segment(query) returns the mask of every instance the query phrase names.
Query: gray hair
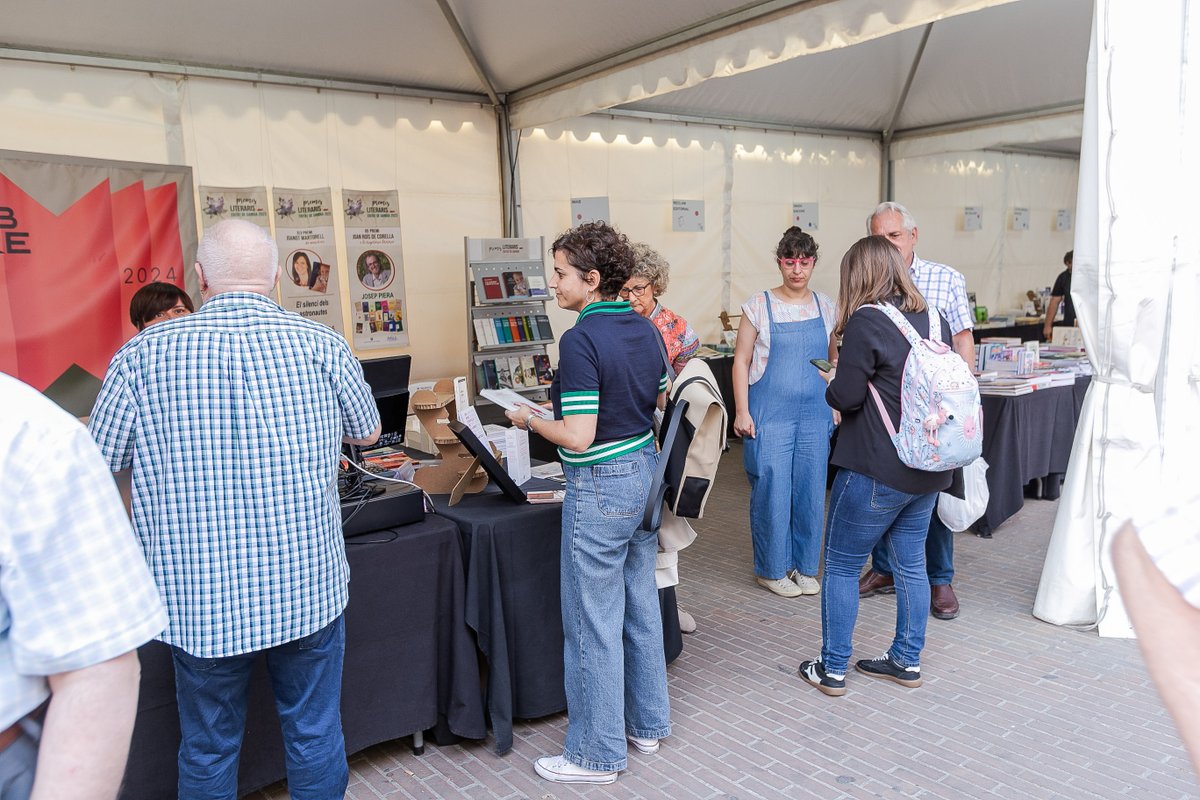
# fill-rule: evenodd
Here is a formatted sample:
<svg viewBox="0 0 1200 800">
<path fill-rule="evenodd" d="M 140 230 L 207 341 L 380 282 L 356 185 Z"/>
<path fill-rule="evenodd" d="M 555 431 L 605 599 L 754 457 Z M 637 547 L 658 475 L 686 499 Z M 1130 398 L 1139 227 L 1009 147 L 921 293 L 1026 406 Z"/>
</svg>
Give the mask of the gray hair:
<svg viewBox="0 0 1200 800">
<path fill-rule="evenodd" d="M 871 234 L 871 224 L 874 219 L 879 216 L 886 213 L 893 212 L 898 213 L 901 217 L 903 226 L 905 230 L 911 232 L 916 226 L 915 220 L 908 210 L 901 204 L 891 201 L 886 201 L 878 205 L 868 217 L 866 221 L 867 233 Z"/>
<path fill-rule="evenodd" d="M 219 222 L 204 233 L 197 249 L 196 260 L 203 268 L 205 279 L 210 286 L 219 291 L 235 286 L 258 285 L 273 286 L 279 266 L 278 248 L 268 231 L 259 226 L 244 220 L 229 219 Z"/>
<path fill-rule="evenodd" d="M 632 248 L 634 256 L 634 267 L 630 277 L 644 278 L 654 286 L 654 296 L 658 296 L 665 292 L 669 282 L 669 274 L 670 266 L 666 259 L 657 251 L 644 242 L 632 243 Z"/>
</svg>

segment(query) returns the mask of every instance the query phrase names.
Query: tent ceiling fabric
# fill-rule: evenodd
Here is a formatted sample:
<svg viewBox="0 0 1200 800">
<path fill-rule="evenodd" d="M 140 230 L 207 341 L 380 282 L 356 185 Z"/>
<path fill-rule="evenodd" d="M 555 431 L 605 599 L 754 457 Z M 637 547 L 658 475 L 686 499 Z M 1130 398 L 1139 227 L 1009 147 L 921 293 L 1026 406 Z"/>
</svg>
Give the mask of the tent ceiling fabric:
<svg viewBox="0 0 1200 800">
<path fill-rule="evenodd" d="M 445 0 L 496 92 L 511 97 L 513 127 L 531 127 L 609 108 L 877 135 L 887 126 L 926 24 L 934 27 L 897 125 L 899 132 L 1081 102 L 1093 0 L 671 0 L 565 4 L 551 0 Z M 449 94 L 487 103 L 487 91 L 435 0 L 412 0 L 402 3 L 367 0 L 341 5 L 305 0 L 281 4 L 210 0 L 203 4 L 165 4 L 155 0 L 115 0 L 109 3 L 44 0 L 6 8 L 0 55 L 18 56 L 25 51 L 77 54 L 172 65 L 269 73 Z M 1057 146 L 1078 153 L 1075 139 L 1068 131 Z"/>
</svg>

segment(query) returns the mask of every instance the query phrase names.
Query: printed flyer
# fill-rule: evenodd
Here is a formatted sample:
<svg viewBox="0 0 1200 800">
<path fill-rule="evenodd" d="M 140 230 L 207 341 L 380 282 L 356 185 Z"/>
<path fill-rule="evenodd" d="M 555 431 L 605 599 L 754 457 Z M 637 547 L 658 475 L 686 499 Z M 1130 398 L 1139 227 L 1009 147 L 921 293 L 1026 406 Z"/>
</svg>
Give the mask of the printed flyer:
<svg viewBox="0 0 1200 800">
<path fill-rule="evenodd" d="M 314 190 L 299 190 L 274 188 L 275 234 L 282 265 L 280 281 L 280 305 L 327 326 L 342 334 L 342 311 L 337 271 L 331 192 L 329 188 Z"/>
<path fill-rule="evenodd" d="M 343 191 L 347 256 L 349 265 L 350 318 L 352 341 L 356 349 L 408 346 L 409 341 L 397 192 L 393 190 L 377 192 L 360 192 L 347 189 Z"/>
</svg>

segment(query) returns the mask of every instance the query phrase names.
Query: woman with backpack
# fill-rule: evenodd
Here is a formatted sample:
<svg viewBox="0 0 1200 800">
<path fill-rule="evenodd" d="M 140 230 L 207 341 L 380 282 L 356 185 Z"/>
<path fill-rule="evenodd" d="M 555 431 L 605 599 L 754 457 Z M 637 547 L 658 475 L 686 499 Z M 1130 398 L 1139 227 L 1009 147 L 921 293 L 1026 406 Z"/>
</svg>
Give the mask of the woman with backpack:
<svg viewBox="0 0 1200 800">
<path fill-rule="evenodd" d="M 834 370 L 820 373 L 828 382 L 825 398 L 831 407 L 841 412 L 841 425 L 831 461 L 838 469 L 829 498 L 822 591 L 822 647 L 820 657 L 800 663 L 799 677 L 829 696 L 843 696 L 859 602 L 857 580 L 874 545 L 882 539 L 891 557 L 896 588 L 897 610 L 895 637 L 888 652 L 877 658 L 857 661 L 857 671 L 911 688 L 921 685 L 920 656 L 924 643 L 930 596 L 924 561 L 924 542 L 938 493 L 950 487 L 951 471 L 922 471 L 903 464 L 880 412 L 888 413 L 894 428 L 901 424 L 902 379 L 912 345 L 888 314 L 871 304 L 887 304 L 897 309 L 922 339 L 930 337 L 930 310 L 902 262 L 898 250 L 883 236 L 870 236 L 855 242 L 842 259 L 835 333 L 843 336 L 839 359 Z M 950 327 L 935 311 L 942 343 L 951 341 Z M 874 387 L 883 406 L 879 408 L 870 387 Z"/>
</svg>

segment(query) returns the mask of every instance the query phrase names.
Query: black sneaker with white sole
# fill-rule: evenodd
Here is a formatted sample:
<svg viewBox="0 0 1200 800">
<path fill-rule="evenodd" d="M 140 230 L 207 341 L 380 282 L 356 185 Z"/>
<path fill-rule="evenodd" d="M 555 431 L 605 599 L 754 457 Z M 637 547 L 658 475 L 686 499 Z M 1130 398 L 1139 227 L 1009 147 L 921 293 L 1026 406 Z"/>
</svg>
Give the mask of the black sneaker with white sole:
<svg viewBox="0 0 1200 800">
<path fill-rule="evenodd" d="M 799 677 L 826 695 L 835 697 L 844 695 L 846 691 L 844 676 L 839 678 L 831 676 L 827 673 L 822 662 L 818 660 L 806 660 L 799 665 L 798 671 Z"/>
<path fill-rule="evenodd" d="M 887 679 L 906 687 L 913 688 L 921 686 L 922 682 L 920 667 L 906 668 L 896 663 L 887 653 L 878 658 L 860 660 L 856 662 L 856 669 L 861 673 L 874 677 Z"/>
</svg>

